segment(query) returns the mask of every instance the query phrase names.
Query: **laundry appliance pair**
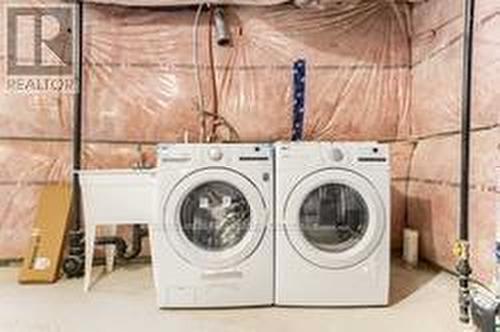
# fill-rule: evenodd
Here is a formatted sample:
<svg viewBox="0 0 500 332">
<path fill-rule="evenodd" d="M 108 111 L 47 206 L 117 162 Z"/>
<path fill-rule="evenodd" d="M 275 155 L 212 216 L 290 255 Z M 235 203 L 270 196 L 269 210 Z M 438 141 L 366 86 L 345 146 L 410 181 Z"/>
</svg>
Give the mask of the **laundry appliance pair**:
<svg viewBox="0 0 500 332">
<path fill-rule="evenodd" d="M 151 225 L 153 266 L 158 305 L 163 308 L 200 308 L 279 305 L 302 306 L 357 306 L 386 305 L 388 301 L 389 275 L 389 159 L 386 145 L 374 143 L 281 142 L 273 144 L 160 144 L 157 148 L 158 165 L 154 220 Z"/>
</svg>

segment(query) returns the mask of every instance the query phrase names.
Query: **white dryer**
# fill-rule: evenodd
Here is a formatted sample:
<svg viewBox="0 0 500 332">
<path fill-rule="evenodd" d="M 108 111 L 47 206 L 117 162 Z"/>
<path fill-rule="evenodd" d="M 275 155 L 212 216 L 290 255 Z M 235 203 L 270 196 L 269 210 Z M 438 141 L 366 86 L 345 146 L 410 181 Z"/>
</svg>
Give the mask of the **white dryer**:
<svg viewBox="0 0 500 332">
<path fill-rule="evenodd" d="M 272 145 L 260 144 L 162 144 L 157 147 L 158 166 L 154 221 L 151 229 L 152 259 L 158 306 L 163 307 L 179 308 L 253 306 L 271 305 L 273 301 L 273 209 L 274 193 L 273 166 L 274 162 Z"/>
<path fill-rule="evenodd" d="M 295 306 L 369 306 L 384 305 L 388 304 L 390 261 L 390 176 L 388 146 L 375 143 L 351 143 L 293 142 L 276 144 L 276 256 L 276 304 Z"/>
</svg>

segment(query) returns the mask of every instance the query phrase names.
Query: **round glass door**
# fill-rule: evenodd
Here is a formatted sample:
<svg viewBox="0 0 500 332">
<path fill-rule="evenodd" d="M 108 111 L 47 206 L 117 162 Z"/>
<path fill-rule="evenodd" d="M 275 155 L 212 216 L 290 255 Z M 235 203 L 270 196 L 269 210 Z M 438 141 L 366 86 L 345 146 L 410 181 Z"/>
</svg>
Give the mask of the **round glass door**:
<svg viewBox="0 0 500 332">
<path fill-rule="evenodd" d="M 188 194 L 181 205 L 180 214 L 180 221 L 182 230 L 187 238 L 195 245 L 203 250 L 216 251 L 222 251 L 233 247 L 240 243 L 247 233 L 249 229 L 251 216 L 250 206 L 244 195 L 234 186 L 228 183 L 219 181 L 210 181 L 195 188 Z"/>
<path fill-rule="evenodd" d="M 323 268 L 340 269 L 356 265 L 370 256 L 381 241 L 382 237 L 387 228 L 387 214 L 380 195 L 375 187 L 364 177 L 354 172 L 343 169 L 326 169 L 307 175 L 301 179 L 288 196 L 283 210 L 284 214 L 283 225 L 286 236 L 292 246 L 300 256 L 314 264 Z"/>
<path fill-rule="evenodd" d="M 163 233 L 171 248 L 184 260 L 194 265 L 209 268 L 226 268 L 235 265 L 251 256 L 258 247 L 266 231 L 268 223 L 272 221 L 270 211 L 259 189 L 243 175 L 228 169 L 215 167 L 195 171 L 178 180 L 177 184 L 173 186 L 166 186 L 164 190 L 159 190 L 165 194 L 161 199 L 163 227 Z"/>
<path fill-rule="evenodd" d="M 345 251 L 355 246 L 361 240 L 367 229 L 369 220 L 369 215 L 368 208 L 361 195 L 353 188 L 343 184 L 333 183 L 329 183 L 321 186 L 315 189 L 306 196 L 300 210 L 300 228 L 304 236 L 312 245 L 321 250 L 328 252 L 340 252 Z"/>
</svg>

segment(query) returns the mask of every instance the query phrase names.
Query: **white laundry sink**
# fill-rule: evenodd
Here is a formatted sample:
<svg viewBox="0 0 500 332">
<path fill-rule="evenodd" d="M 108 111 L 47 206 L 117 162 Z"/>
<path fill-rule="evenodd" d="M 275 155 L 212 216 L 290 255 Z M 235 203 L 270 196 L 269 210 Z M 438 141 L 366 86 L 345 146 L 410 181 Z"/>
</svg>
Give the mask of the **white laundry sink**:
<svg viewBox="0 0 500 332">
<path fill-rule="evenodd" d="M 150 170 L 121 169 L 119 170 L 83 170 L 78 172 L 80 179 L 83 203 L 84 219 L 92 219 L 94 223 L 112 223 L 116 224 L 145 223 L 149 223 L 152 219 L 152 214 L 153 194 L 155 179 L 155 170 Z"/>
</svg>

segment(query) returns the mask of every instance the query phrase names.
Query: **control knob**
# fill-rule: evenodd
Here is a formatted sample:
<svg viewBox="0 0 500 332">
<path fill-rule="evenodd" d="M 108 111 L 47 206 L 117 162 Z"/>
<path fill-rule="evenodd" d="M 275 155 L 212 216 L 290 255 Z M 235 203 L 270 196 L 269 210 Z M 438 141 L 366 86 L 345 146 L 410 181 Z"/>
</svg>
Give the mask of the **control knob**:
<svg viewBox="0 0 500 332">
<path fill-rule="evenodd" d="M 338 162 L 342 161 L 344 158 L 344 154 L 340 148 L 333 148 L 331 152 L 331 156 L 333 161 Z"/>
<path fill-rule="evenodd" d="M 222 151 L 218 148 L 213 148 L 209 150 L 209 158 L 213 161 L 219 161 L 222 159 L 223 155 Z"/>
</svg>

